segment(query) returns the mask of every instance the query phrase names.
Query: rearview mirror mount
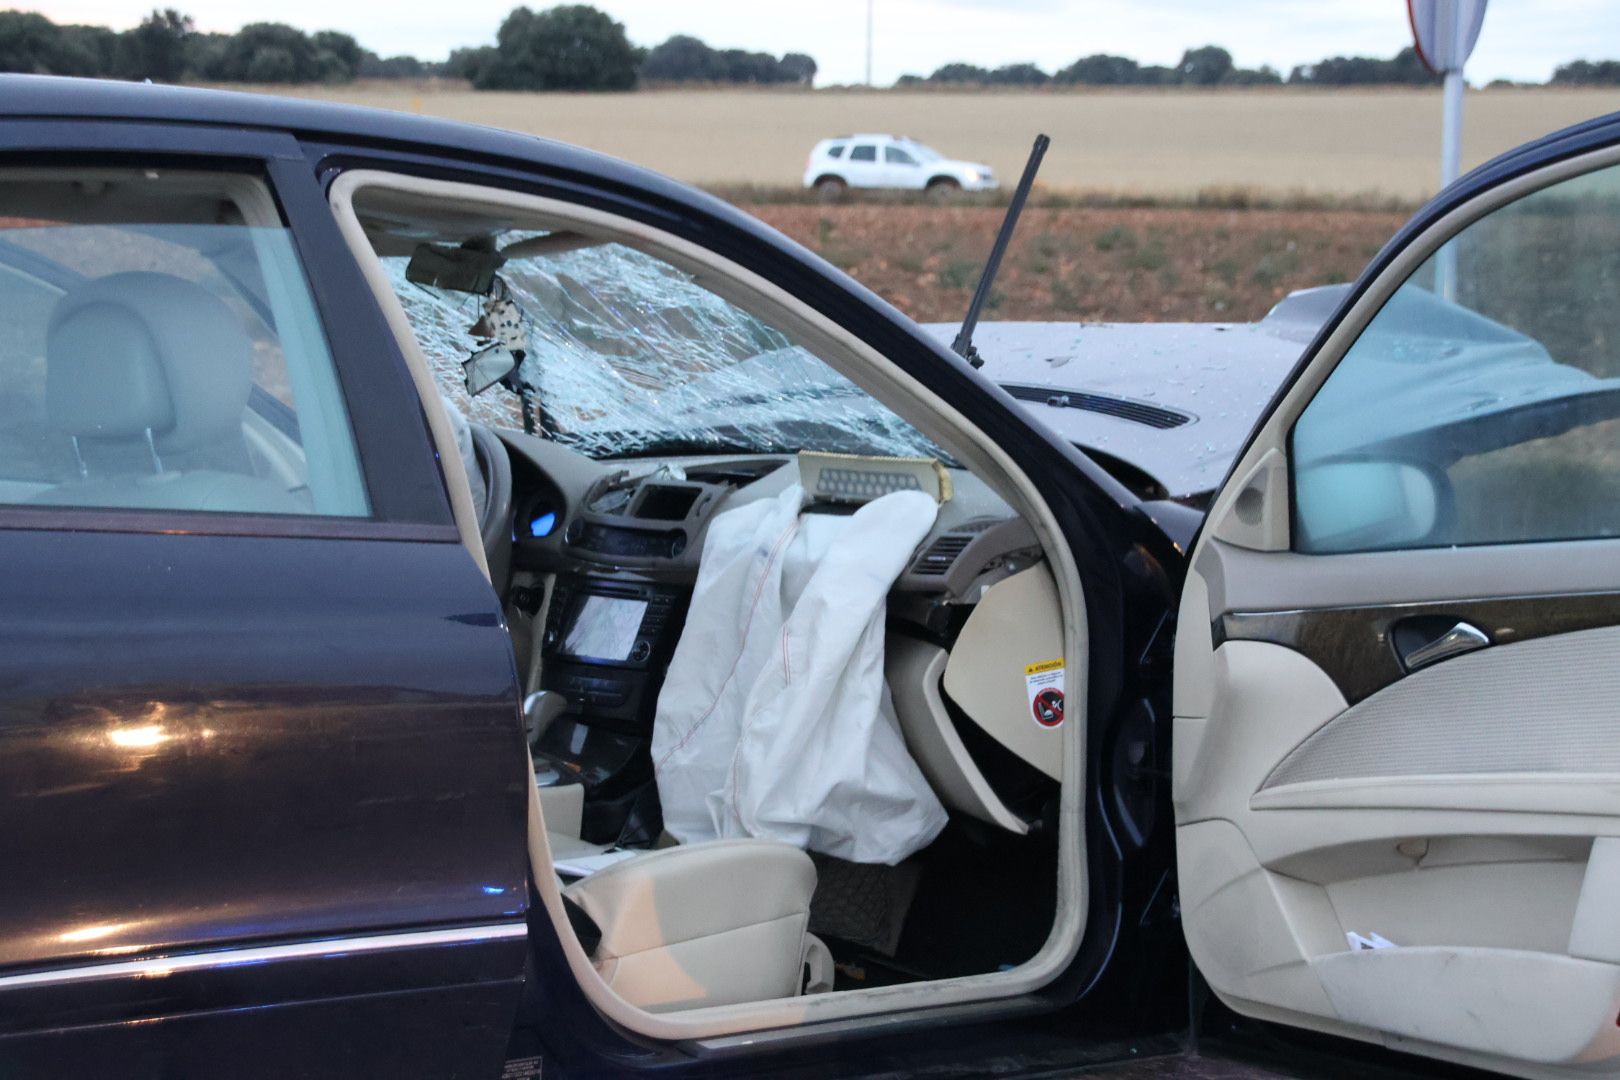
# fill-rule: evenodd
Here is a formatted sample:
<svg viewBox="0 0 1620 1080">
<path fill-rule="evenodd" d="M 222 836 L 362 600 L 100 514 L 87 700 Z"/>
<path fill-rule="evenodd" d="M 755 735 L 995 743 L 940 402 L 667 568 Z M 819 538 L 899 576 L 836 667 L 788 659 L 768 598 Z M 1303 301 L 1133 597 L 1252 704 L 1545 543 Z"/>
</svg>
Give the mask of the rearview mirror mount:
<svg viewBox="0 0 1620 1080">
<path fill-rule="evenodd" d="M 493 287 L 497 272 L 508 259 L 489 246 L 452 246 L 421 243 L 415 248 L 406 267 L 405 278 L 414 284 L 479 295 L 488 295 Z"/>
</svg>

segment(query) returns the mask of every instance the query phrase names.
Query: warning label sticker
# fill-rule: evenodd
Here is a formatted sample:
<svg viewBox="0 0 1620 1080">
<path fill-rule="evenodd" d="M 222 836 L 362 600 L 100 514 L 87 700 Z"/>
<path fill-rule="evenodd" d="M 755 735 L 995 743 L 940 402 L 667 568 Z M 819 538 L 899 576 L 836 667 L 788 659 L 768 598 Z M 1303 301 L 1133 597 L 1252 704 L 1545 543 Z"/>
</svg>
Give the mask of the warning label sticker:
<svg viewBox="0 0 1620 1080">
<path fill-rule="evenodd" d="M 1060 727 L 1064 719 L 1064 662 L 1061 658 L 1026 665 L 1024 671 L 1029 706 L 1032 717 L 1041 727 L 1050 729 Z"/>
</svg>

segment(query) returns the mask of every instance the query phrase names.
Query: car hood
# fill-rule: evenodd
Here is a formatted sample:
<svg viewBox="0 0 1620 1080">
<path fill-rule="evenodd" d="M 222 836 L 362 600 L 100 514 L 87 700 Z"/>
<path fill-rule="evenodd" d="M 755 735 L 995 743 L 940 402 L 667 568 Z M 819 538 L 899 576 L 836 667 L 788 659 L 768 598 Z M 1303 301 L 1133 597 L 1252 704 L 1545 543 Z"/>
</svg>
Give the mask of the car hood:
<svg viewBox="0 0 1620 1080">
<path fill-rule="evenodd" d="M 1034 416 L 1074 444 L 1122 460 L 1149 475 L 1172 498 L 1203 496 L 1219 484 L 1261 414 L 1307 344 L 1348 287 L 1337 285 L 1293 293 L 1258 323 L 1153 323 L 984 322 L 976 328 L 974 342 L 984 362 L 983 372 L 1018 398 Z M 947 345 L 955 337 L 959 324 L 935 323 L 924 327 Z"/>
</svg>

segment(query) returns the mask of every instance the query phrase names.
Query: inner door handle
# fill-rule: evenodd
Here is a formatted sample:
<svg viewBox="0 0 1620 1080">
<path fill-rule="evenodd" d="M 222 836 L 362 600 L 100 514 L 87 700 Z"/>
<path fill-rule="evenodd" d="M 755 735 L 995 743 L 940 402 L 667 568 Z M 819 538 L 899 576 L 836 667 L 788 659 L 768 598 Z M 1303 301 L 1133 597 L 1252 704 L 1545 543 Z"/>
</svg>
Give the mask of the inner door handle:
<svg viewBox="0 0 1620 1080">
<path fill-rule="evenodd" d="M 1483 631 L 1466 621 L 1458 621 L 1438 635 L 1407 644 L 1401 640 L 1408 635 L 1396 634 L 1396 646 L 1405 669 L 1410 672 L 1437 662 L 1491 645 L 1490 637 Z"/>
</svg>

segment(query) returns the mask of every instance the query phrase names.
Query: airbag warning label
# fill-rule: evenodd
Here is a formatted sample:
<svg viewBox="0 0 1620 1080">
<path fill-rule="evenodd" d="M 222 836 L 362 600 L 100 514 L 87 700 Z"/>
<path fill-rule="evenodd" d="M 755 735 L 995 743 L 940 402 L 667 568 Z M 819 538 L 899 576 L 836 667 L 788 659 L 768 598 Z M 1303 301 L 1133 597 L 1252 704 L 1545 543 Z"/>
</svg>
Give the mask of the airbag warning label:
<svg viewBox="0 0 1620 1080">
<path fill-rule="evenodd" d="M 1052 729 L 1062 725 L 1064 718 L 1064 662 L 1061 658 L 1026 665 L 1024 671 L 1029 708 L 1034 721 L 1043 728 Z"/>
</svg>

